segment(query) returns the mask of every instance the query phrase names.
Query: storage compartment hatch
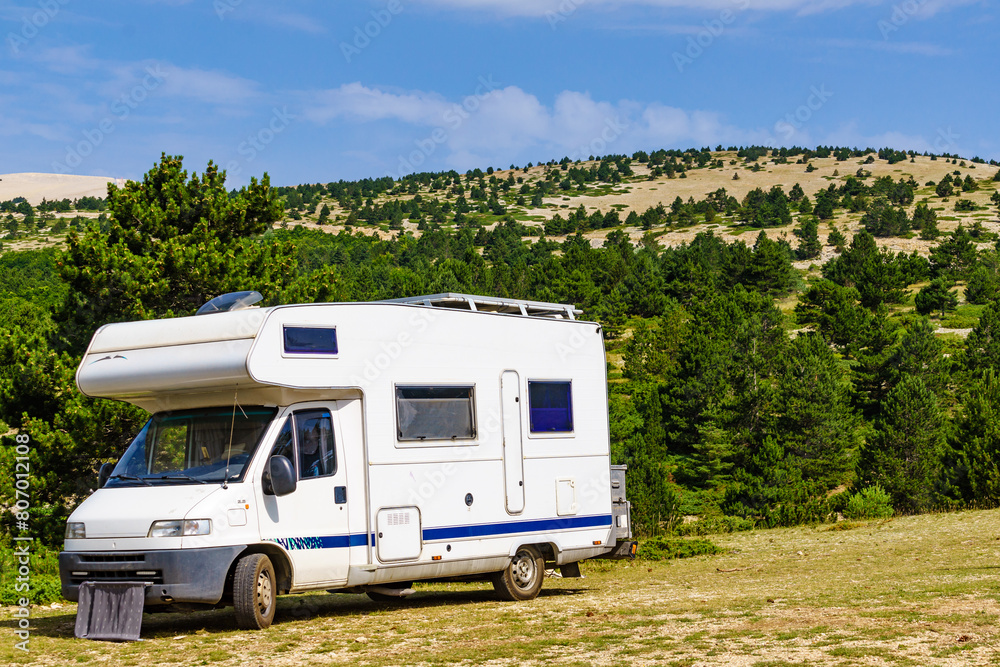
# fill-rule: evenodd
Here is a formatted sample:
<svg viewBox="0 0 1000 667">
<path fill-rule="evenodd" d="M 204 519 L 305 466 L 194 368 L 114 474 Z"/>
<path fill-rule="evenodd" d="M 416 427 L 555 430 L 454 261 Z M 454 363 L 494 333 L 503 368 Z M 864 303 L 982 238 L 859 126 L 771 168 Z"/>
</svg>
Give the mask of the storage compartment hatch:
<svg viewBox="0 0 1000 667">
<path fill-rule="evenodd" d="M 419 508 L 413 507 L 403 507 L 401 508 L 385 508 L 378 511 L 376 518 L 376 543 L 378 559 L 383 562 L 389 562 L 418 559 L 422 549 L 422 534 Z"/>
</svg>

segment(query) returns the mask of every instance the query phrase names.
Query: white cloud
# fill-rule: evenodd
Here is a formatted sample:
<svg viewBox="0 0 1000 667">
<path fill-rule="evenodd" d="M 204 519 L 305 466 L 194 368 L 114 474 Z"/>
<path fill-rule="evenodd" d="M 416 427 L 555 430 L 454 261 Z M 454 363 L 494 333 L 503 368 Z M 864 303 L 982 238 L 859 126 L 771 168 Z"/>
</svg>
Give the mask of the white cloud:
<svg viewBox="0 0 1000 667">
<path fill-rule="evenodd" d="M 317 19 L 302 13 L 284 10 L 281 5 L 277 3 L 273 6 L 262 4 L 237 4 L 229 3 L 233 6 L 222 5 L 229 8 L 217 12 L 220 19 L 225 20 L 233 20 L 249 22 L 270 27 L 279 26 L 311 34 L 322 34 L 327 32 L 326 27 Z"/>
<path fill-rule="evenodd" d="M 448 103 L 436 94 L 419 92 L 409 93 L 395 93 L 367 87 L 357 82 L 343 85 L 336 89 L 307 93 L 305 97 L 311 101 L 305 105 L 304 118 L 321 125 L 338 118 L 366 121 L 394 119 L 413 124 L 427 125 L 441 119 Z"/>
<path fill-rule="evenodd" d="M 48 69 L 59 74 L 75 74 L 98 69 L 103 65 L 102 61 L 89 55 L 90 47 L 79 45 L 70 45 L 59 47 L 53 47 L 38 51 L 31 59 L 42 64 Z"/>
<path fill-rule="evenodd" d="M 313 34 L 322 34 L 326 32 L 326 28 L 315 19 L 304 14 L 289 12 L 274 12 L 268 14 L 267 18 L 276 23 L 292 29 Z"/>
<path fill-rule="evenodd" d="M 68 133 L 66 127 L 59 124 L 53 124 L 51 125 L 33 122 L 25 122 L 18 119 L 4 117 L 0 114 L 0 136 L 17 137 L 24 135 L 36 136 L 44 140 L 59 141 L 63 139 Z"/>
<path fill-rule="evenodd" d="M 939 57 L 952 55 L 954 52 L 950 49 L 926 42 L 900 42 L 884 40 L 837 39 L 831 39 L 820 42 L 830 47 L 852 50 L 870 50 L 911 55 L 918 55 Z"/>
<path fill-rule="evenodd" d="M 420 91 L 390 92 L 352 82 L 332 90 L 305 93 L 301 96 L 318 102 L 303 111 L 304 118 L 322 126 L 336 120 L 349 124 L 394 121 L 404 125 L 403 133 L 413 137 L 395 146 L 400 167 L 395 171 L 422 170 L 424 163 L 458 169 L 487 164 L 501 165 L 513 162 L 565 156 L 577 159 L 593 154 L 630 153 L 640 149 L 774 141 L 766 130 L 745 130 L 726 123 L 721 114 L 697 110 L 690 111 L 655 103 L 646 105 L 632 100 L 608 101 L 594 100 L 588 92 L 563 90 L 548 105 L 515 85 L 485 91 L 452 101 L 437 94 Z"/>
<path fill-rule="evenodd" d="M 351 126 L 390 122 L 382 136 L 398 138 L 395 143 L 381 143 L 377 151 L 395 177 L 415 171 L 500 166 L 568 156 L 577 160 L 593 155 L 630 154 L 634 151 L 724 145 L 810 146 L 835 145 L 964 153 L 957 136 L 946 127 L 934 137 L 892 132 L 870 134 L 860 130 L 857 121 L 832 127 L 809 121 L 792 126 L 778 123 L 764 127 L 743 127 L 730 123 L 725 115 L 710 110 L 684 109 L 657 102 L 643 103 L 628 99 L 616 101 L 595 100 L 588 92 L 563 90 L 548 103 L 514 85 L 459 99 L 447 99 L 438 94 L 421 91 L 390 91 L 353 82 L 332 90 L 302 93 L 301 97 L 319 101 L 303 113 L 304 118 L 318 125 L 338 124 L 337 130 L 351 132 Z M 359 131 L 371 134 L 371 128 Z"/>
<path fill-rule="evenodd" d="M 258 96 L 258 84 L 253 81 L 216 70 L 206 70 L 198 68 L 182 68 L 167 64 L 161 65 L 155 64 L 148 66 L 143 66 L 137 75 L 144 80 L 147 74 L 162 78 L 162 94 L 172 96 L 193 98 L 203 102 L 222 105 L 237 105 L 242 104 Z"/>
<path fill-rule="evenodd" d="M 506 16 L 544 17 L 554 14 L 567 17 L 579 10 L 601 8 L 613 11 L 629 6 L 639 6 L 668 9 L 689 9 L 705 11 L 742 10 L 794 12 L 803 15 L 840 9 L 855 5 L 883 5 L 891 9 L 894 3 L 890 0 L 410 0 L 427 5 L 462 10 L 487 11 Z M 921 5 L 915 14 L 920 18 L 927 18 L 941 11 L 977 1 L 973 0 L 913 0 Z"/>
</svg>

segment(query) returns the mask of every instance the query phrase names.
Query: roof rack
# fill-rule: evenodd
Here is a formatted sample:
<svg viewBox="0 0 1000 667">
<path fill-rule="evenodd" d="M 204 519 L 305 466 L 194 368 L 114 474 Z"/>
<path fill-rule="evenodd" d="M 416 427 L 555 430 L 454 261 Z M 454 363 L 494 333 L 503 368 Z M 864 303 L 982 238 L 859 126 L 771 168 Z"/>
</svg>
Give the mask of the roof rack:
<svg viewBox="0 0 1000 667">
<path fill-rule="evenodd" d="M 430 307 L 445 308 L 533 317 L 574 320 L 584 312 L 571 304 L 560 304 L 513 299 L 505 299 L 454 293 L 441 293 L 437 294 L 384 300 L 379 303 L 394 303 L 420 305 Z"/>
</svg>

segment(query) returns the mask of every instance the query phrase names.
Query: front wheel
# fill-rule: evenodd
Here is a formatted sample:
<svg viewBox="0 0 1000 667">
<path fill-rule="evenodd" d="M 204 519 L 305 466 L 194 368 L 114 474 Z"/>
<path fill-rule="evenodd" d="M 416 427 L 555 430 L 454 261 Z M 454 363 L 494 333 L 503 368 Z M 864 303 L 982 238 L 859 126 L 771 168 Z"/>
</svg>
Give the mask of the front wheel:
<svg viewBox="0 0 1000 667">
<path fill-rule="evenodd" d="M 539 593 L 542 586 L 544 571 L 544 559 L 536 548 L 532 546 L 522 546 L 517 550 L 508 567 L 492 576 L 492 583 L 500 599 L 507 601 L 520 601 L 534 599 Z"/>
<path fill-rule="evenodd" d="M 277 593 L 274 568 L 268 556 L 258 553 L 243 556 L 237 564 L 233 585 L 233 598 L 238 628 L 255 630 L 267 628 L 273 620 L 275 614 Z"/>
</svg>

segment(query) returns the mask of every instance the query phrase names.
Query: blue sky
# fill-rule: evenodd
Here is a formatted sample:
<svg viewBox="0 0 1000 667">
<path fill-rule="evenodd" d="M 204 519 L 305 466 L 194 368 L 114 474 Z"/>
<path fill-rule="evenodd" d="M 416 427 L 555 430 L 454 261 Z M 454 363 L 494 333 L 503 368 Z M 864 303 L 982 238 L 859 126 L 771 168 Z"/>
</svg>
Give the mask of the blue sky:
<svg viewBox="0 0 1000 667">
<path fill-rule="evenodd" d="M 138 178 L 164 153 L 184 155 L 187 168 L 201 171 L 210 159 L 227 169 L 231 183 L 238 186 L 267 171 L 276 185 L 514 164 L 640 150 L 747 144 L 884 146 L 1000 159 L 1000 138 L 995 120 L 1000 102 L 997 39 L 1000 27 L 997 2 L 960 0 L 704 0 L 384 0 L 349 2 L 234 0 L 34 0 L 0 3 L 0 172 L 56 172 Z"/>
</svg>

